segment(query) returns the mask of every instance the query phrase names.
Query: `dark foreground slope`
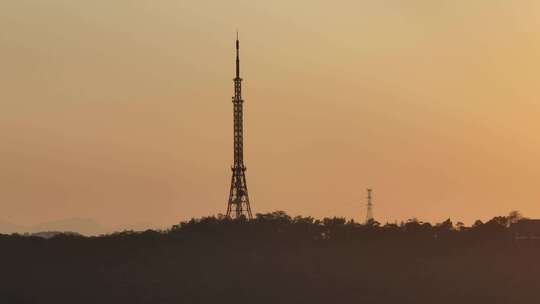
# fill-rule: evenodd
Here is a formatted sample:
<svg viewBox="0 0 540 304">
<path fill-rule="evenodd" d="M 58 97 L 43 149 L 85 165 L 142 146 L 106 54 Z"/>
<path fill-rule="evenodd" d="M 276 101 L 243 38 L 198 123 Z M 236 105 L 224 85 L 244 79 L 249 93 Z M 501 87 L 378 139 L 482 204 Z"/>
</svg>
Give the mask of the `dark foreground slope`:
<svg viewBox="0 0 540 304">
<path fill-rule="evenodd" d="M 58 236 L 48 240 L 34 237 L 0 236 L 0 303 L 264 303 L 540 303 L 540 246 L 530 241 L 516 243 L 503 223 L 499 219 L 468 229 L 455 230 L 449 221 L 437 226 L 412 221 L 402 225 L 370 226 L 347 223 L 341 219 L 326 219 L 321 222 L 308 218 L 290 218 L 282 213 L 260 215 L 252 222 L 207 218 L 182 224 L 166 232 L 149 231 L 141 233 L 126 232 L 102 237 Z"/>
</svg>

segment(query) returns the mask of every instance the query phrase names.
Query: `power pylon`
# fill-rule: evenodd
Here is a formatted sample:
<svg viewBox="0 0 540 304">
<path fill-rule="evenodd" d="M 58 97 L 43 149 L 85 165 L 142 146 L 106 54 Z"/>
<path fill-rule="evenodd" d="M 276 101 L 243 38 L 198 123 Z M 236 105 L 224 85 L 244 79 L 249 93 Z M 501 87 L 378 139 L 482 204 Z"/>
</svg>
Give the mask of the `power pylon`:
<svg viewBox="0 0 540 304">
<path fill-rule="evenodd" d="M 366 223 L 369 223 L 374 220 L 373 213 L 372 193 L 372 189 L 368 188 L 367 191 L 367 204 L 366 219 Z"/>
</svg>

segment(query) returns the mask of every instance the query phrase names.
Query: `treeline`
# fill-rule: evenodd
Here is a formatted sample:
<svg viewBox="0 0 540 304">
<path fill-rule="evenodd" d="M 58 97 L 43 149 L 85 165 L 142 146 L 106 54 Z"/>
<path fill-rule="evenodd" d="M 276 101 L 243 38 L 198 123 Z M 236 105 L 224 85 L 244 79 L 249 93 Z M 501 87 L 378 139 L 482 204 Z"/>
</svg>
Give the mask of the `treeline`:
<svg viewBox="0 0 540 304">
<path fill-rule="evenodd" d="M 0 235 L 0 303 L 278 303 L 474 303 L 534 303 L 540 299 L 536 292 L 540 286 L 540 265 L 537 261 L 540 247 L 535 241 L 515 242 L 510 226 L 521 219 L 519 213 L 496 217 L 485 223 L 478 221 L 470 227 L 448 220 L 434 225 L 413 219 L 402 223 L 381 224 L 375 221 L 363 224 L 341 218 L 291 217 L 282 211 L 267 214 L 259 214 L 251 221 L 244 219 L 232 220 L 222 216 L 193 219 L 176 225 L 165 231 L 127 231 L 95 237 L 88 237 L 72 234 L 60 234 L 48 239 L 17 235 Z"/>
<path fill-rule="evenodd" d="M 251 237 L 259 240 L 262 236 L 279 239 L 283 241 L 290 240 L 302 242 L 309 241 L 364 241 L 372 239 L 381 240 L 396 238 L 419 238 L 443 241 L 452 239 L 460 241 L 474 240 L 478 241 L 495 239 L 502 240 L 509 237 L 511 225 L 523 219 L 522 215 L 516 211 L 510 212 L 508 216 L 498 216 L 484 223 L 478 219 L 470 228 L 459 222 L 455 224 L 449 219 L 440 223 L 434 224 L 420 221 L 415 218 L 399 223 L 387 223 L 383 225 L 373 219 L 367 223 L 360 223 L 340 217 L 326 218 L 321 220 L 310 217 L 304 217 L 300 216 L 292 217 L 280 210 L 269 214 L 257 214 L 253 220 L 249 221 L 244 218 L 239 220 L 232 220 L 223 216 L 194 219 L 176 225 L 164 233 L 173 234 L 183 234 L 200 233 L 208 236 L 212 235 L 226 238 Z"/>
</svg>

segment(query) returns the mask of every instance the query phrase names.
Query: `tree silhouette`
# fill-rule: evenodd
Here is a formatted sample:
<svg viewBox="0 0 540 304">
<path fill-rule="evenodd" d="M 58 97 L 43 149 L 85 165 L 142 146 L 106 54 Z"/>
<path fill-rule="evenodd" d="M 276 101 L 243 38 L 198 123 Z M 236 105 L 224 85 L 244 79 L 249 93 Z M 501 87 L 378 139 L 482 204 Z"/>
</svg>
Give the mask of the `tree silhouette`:
<svg viewBox="0 0 540 304">
<path fill-rule="evenodd" d="M 540 247 L 529 242 L 527 246 L 511 240 L 508 225 L 523 217 L 517 213 L 494 218 L 485 223 L 477 220 L 471 228 L 457 222 L 455 227 L 450 219 L 436 225 L 412 219 L 400 225 L 393 223 L 380 224 L 374 221 L 363 224 L 338 217 L 319 219 L 300 216 L 291 217 L 282 211 L 256 215 L 252 221 L 242 218 L 232 220 L 221 215 L 200 218 L 182 222 L 164 231 L 125 231 L 97 237 L 86 237 L 74 234 L 60 234 L 47 239 L 32 236 L 0 235 L 0 303 L 225 303 L 418 303 L 498 303 L 492 299 L 504 299 L 504 303 L 536 303 L 538 298 L 540 267 L 536 262 Z M 509 284 L 511 278 L 519 278 L 520 284 Z"/>
</svg>

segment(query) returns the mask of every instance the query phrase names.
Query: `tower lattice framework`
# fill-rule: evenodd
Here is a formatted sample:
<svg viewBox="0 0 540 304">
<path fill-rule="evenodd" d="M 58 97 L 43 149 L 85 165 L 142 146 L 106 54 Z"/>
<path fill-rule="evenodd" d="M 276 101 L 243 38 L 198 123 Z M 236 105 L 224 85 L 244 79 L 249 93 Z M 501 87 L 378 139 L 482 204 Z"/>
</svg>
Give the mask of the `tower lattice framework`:
<svg viewBox="0 0 540 304">
<path fill-rule="evenodd" d="M 231 168 L 232 172 L 230 191 L 227 208 L 226 217 L 238 218 L 245 217 L 252 220 L 252 215 L 246 180 L 245 174 L 246 168 L 244 164 L 243 153 L 243 100 L 241 94 L 241 86 L 242 78 L 240 78 L 239 42 L 239 41 L 237 34 L 236 45 L 236 76 L 234 79 L 234 96 L 232 97 L 233 109 L 234 152 L 234 162 Z"/>
<path fill-rule="evenodd" d="M 373 190 L 371 189 L 367 189 L 367 202 L 366 219 L 366 223 L 369 223 L 373 221 L 374 220 L 373 211 L 373 207 L 372 198 L 373 198 L 372 194 Z"/>
</svg>

